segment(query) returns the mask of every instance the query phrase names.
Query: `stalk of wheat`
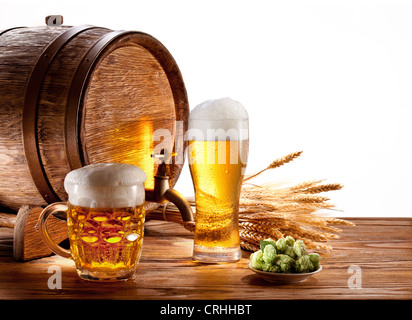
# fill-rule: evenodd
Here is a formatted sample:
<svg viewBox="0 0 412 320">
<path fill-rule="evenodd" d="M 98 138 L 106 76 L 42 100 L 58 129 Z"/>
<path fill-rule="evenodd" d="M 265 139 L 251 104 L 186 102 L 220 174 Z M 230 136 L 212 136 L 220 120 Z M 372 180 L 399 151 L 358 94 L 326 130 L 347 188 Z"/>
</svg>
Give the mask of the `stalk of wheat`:
<svg viewBox="0 0 412 320">
<path fill-rule="evenodd" d="M 244 179 L 239 204 L 239 233 L 241 241 L 241 249 L 249 251 L 255 251 L 259 249 L 260 240 L 271 238 L 275 240 L 289 235 L 297 239 L 302 239 L 308 248 L 316 252 L 327 254 L 331 252 L 332 248 L 328 241 L 339 237 L 341 230 L 338 226 L 347 225 L 353 226 L 354 224 L 343 219 L 334 218 L 327 215 L 321 209 L 332 210 L 335 206 L 329 202 L 329 198 L 325 197 L 321 193 L 339 190 L 344 186 L 337 183 L 323 183 L 323 180 L 306 181 L 292 186 L 282 186 L 282 184 L 272 182 L 259 185 L 253 184 L 249 182 L 264 172 L 281 166 L 290 162 L 300 156 L 302 152 L 294 152 L 274 161 L 262 170 Z M 167 203 L 147 214 L 147 219 L 156 219 L 172 221 L 182 224 L 187 229 L 193 232 L 195 227 L 195 222 L 183 222 L 177 208 L 172 203 Z M 192 197 L 187 199 L 195 211 L 195 201 Z"/>
</svg>

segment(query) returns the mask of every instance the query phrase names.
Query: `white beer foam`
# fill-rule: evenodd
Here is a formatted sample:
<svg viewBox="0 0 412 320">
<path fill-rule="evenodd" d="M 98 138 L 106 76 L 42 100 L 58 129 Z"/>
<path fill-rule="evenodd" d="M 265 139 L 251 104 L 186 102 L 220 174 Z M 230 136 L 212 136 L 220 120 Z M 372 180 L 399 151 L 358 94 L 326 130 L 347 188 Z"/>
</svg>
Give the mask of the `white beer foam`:
<svg viewBox="0 0 412 320">
<path fill-rule="evenodd" d="M 70 204 L 80 206 L 94 208 L 110 208 L 129 207 L 142 204 L 144 202 L 145 194 L 144 183 L 146 179 L 146 174 L 138 167 L 130 164 L 118 163 L 101 163 L 86 166 L 72 171 L 66 175 L 64 185 L 65 189 L 68 194 Z"/>
<path fill-rule="evenodd" d="M 220 98 L 222 99 L 208 100 L 196 106 L 191 112 L 189 116 L 188 131 L 186 134 L 186 140 L 206 141 L 223 140 L 248 140 L 248 113 L 241 103 L 230 98 Z"/>
<path fill-rule="evenodd" d="M 189 120 L 193 119 L 200 120 L 218 120 L 241 119 L 248 119 L 248 114 L 245 108 L 241 103 L 230 98 L 226 97 L 226 98 L 217 99 L 213 100 L 208 100 L 196 106 L 190 113 Z"/>
</svg>

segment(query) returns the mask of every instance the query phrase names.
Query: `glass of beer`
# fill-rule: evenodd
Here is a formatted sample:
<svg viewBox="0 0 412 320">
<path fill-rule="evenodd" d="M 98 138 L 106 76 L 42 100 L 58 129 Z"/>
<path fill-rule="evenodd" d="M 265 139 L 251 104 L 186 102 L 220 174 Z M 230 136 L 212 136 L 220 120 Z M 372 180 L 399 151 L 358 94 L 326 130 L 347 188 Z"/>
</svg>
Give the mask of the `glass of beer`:
<svg viewBox="0 0 412 320">
<path fill-rule="evenodd" d="M 188 149 L 189 167 L 194 186 L 196 207 L 193 258 L 198 261 L 207 263 L 234 262 L 240 259 L 241 255 L 238 223 L 239 201 L 242 182 L 248 155 L 248 113 L 240 103 L 229 98 L 224 98 L 217 100 L 209 100 L 197 106 L 191 113 L 189 117 L 189 126 L 186 138 L 189 142 Z"/>
<path fill-rule="evenodd" d="M 144 185 L 147 175 L 138 167 L 133 165 L 120 163 L 109 163 L 105 164 L 94 164 L 72 171 L 65 177 L 64 186 L 68 196 L 68 203 L 54 203 L 45 208 L 39 218 L 39 228 L 45 244 L 55 253 L 74 260 L 77 272 L 80 278 L 87 280 L 100 280 L 104 281 L 127 280 L 134 275 L 140 256 L 143 242 L 144 222 L 145 218 L 144 205 L 145 190 Z M 68 233 L 70 244 L 70 250 L 65 249 L 53 242 L 47 230 L 46 221 L 50 214 L 60 215 L 67 214 Z"/>
</svg>

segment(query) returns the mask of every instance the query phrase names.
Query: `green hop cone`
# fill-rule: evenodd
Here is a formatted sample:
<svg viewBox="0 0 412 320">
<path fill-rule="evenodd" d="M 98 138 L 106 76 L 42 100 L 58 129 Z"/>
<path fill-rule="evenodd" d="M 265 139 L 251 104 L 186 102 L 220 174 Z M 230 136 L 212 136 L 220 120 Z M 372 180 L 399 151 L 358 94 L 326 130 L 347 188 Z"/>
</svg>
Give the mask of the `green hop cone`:
<svg viewBox="0 0 412 320">
<path fill-rule="evenodd" d="M 269 269 L 270 272 L 277 272 L 275 273 L 281 272 L 281 270 L 280 266 L 279 266 L 275 264 L 271 264 L 270 268 Z"/>
<path fill-rule="evenodd" d="M 293 249 L 296 254 L 297 257 L 299 258 L 305 255 L 306 253 L 306 247 L 303 241 L 301 240 L 296 240 L 294 244 Z"/>
<path fill-rule="evenodd" d="M 289 246 L 293 247 L 293 246 L 295 242 L 294 238 L 290 236 L 287 236 L 285 239 L 286 245 Z"/>
<path fill-rule="evenodd" d="M 260 270 L 267 272 L 272 272 L 273 268 L 273 265 L 270 263 L 263 262 L 262 269 Z"/>
<path fill-rule="evenodd" d="M 276 241 L 270 238 L 268 238 L 264 240 L 260 240 L 260 249 L 263 251 L 265 247 L 265 246 L 270 244 L 271 245 L 275 248 L 276 248 Z"/>
<path fill-rule="evenodd" d="M 279 267 L 280 271 L 285 273 L 292 272 L 294 268 L 295 260 L 287 255 L 282 254 L 278 254 L 276 259 L 275 264 L 276 265 Z"/>
<path fill-rule="evenodd" d="M 296 272 L 301 273 L 311 272 L 315 270 L 315 268 L 312 263 L 308 255 L 304 255 L 306 256 L 301 256 L 295 263 L 295 268 Z"/>
<path fill-rule="evenodd" d="M 276 250 L 273 245 L 269 244 L 270 245 L 266 245 L 263 251 L 263 261 L 267 263 L 272 264 L 274 261 L 276 257 Z"/>
<path fill-rule="evenodd" d="M 285 254 L 289 256 L 294 259 L 298 258 L 297 257 L 296 253 L 294 251 L 292 246 L 287 245 L 284 251 L 284 255 Z"/>
<path fill-rule="evenodd" d="M 315 270 L 319 269 L 320 265 L 321 258 L 319 254 L 317 253 L 309 253 L 308 255 L 315 269 L 313 270 Z"/>
<path fill-rule="evenodd" d="M 276 248 L 278 252 L 279 253 L 283 253 L 286 248 L 286 242 L 284 238 L 279 238 L 276 243 Z"/>
<path fill-rule="evenodd" d="M 255 269 L 262 270 L 264 266 L 265 262 L 263 260 L 263 252 L 260 250 L 259 250 L 255 252 L 250 256 L 250 266 Z"/>
</svg>

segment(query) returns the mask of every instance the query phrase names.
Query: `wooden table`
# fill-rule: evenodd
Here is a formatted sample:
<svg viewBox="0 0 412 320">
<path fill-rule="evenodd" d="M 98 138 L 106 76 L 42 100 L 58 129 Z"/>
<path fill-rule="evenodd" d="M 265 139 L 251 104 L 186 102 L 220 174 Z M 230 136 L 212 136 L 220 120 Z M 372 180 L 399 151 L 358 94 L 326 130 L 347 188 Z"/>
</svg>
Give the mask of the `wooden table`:
<svg viewBox="0 0 412 320">
<path fill-rule="evenodd" d="M 231 264 L 200 264 L 191 260 L 193 234 L 176 223 L 152 220 L 146 223 L 144 246 L 136 277 L 130 281 L 111 283 L 99 283 L 84 281 L 78 278 L 72 261 L 56 256 L 49 257 L 23 263 L 14 261 L 12 257 L 12 239 L 13 233 L 11 229 L 0 228 L 0 299 L 118 299 L 155 300 L 230 299 L 240 300 L 267 299 L 412 299 L 412 219 L 404 218 L 357 218 L 352 220 L 357 227 L 345 227 L 339 240 L 332 241 L 334 250 L 332 256 L 323 259 L 323 270 L 302 283 L 290 285 L 275 285 L 262 280 L 247 268 L 249 253 L 245 252 L 239 262 Z M 61 267 L 62 289 L 49 289 L 48 280 L 54 274 L 52 270 L 48 271 L 51 266 Z M 350 288 L 352 274 L 347 271 L 352 266 L 358 266 L 361 273 L 361 282 L 354 283 L 361 288 Z"/>
</svg>

